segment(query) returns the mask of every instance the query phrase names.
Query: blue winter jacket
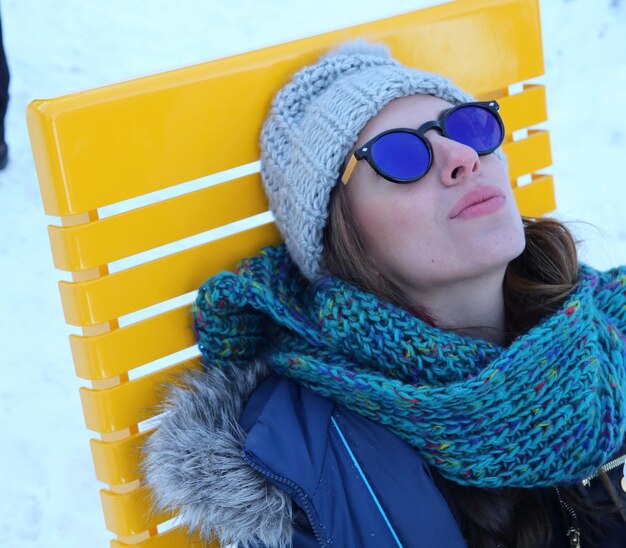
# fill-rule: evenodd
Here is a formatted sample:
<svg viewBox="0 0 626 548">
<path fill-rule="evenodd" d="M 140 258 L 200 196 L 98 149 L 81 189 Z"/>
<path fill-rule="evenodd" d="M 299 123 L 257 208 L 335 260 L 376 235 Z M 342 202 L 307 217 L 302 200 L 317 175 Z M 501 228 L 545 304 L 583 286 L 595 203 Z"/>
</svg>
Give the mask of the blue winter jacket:
<svg viewBox="0 0 626 548">
<path fill-rule="evenodd" d="M 457 548 L 466 545 L 446 502 L 435 486 L 428 466 L 412 447 L 385 428 L 287 379 L 272 375 L 253 393 L 239 422 L 247 433 L 242 453 L 246 461 L 278 488 L 286 492 L 306 515 L 308 524 L 294 530 L 293 542 L 295 547 L 327 546 L 377 548 L 406 546 L 442 547 Z"/>
</svg>

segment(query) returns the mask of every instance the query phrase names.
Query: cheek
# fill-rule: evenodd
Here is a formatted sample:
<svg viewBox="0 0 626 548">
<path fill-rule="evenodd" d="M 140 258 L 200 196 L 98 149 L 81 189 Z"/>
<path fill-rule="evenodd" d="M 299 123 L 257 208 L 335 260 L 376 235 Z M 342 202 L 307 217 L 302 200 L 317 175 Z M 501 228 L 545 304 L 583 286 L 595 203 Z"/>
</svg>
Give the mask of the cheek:
<svg viewBox="0 0 626 548">
<path fill-rule="evenodd" d="M 402 265 L 416 265 L 423 262 L 431 262 L 437 258 L 437 247 L 435 243 L 439 232 L 432 207 L 425 207 L 419 204 L 429 203 L 426 198 L 421 200 L 407 191 L 399 193 L 392 198 L 387 196 L 372 200 L 356 199 L 352 208 L 357 220 L 360 232 L 368 252 L 381 270 L 385 271 L 402 269 Z"/>
</svg>

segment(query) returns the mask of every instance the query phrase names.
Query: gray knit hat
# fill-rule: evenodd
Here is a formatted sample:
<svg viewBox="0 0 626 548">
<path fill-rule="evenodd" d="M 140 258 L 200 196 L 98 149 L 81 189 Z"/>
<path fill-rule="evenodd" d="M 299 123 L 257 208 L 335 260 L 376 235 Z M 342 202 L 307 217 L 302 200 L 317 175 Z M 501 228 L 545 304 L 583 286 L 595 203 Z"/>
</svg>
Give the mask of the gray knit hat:
<svg viewBox="0 0 626 548">
<path fill-rule="evenodd" d="M 360 132 L 367 122 L 393 99 L 416 94 L 434 95 L 455 105 L 475 99 L 442 76 L 406 67 L 393 59 L 385 46 L 361 41 L 347 43 L 324 56 L 315 64 L 302 69 L 276 94 L 261 133 L 261 175 L 270 206 L 290 254 L 306 278 L 312 281 L 322 276 L 323 231 L 327 221 L 330 192 L 338 181 L 344 159 L 357 140 Z"/>
</svg>

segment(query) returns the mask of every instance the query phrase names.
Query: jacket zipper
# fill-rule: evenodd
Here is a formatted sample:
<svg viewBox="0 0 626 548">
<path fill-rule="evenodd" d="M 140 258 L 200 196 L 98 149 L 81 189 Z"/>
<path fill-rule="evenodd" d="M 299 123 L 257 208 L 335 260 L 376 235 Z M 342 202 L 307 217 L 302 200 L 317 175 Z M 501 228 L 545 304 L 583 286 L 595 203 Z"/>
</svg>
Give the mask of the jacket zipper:
<svg viewBox="0 0 626 548">
<path fill-rule="evenodd" d="M 608 472 L 618 467 L 626 462 L 626 452 L 625 454 L 610 461 L 599 467 L 603 472 Z M 599 472 L 597 470 L 587 477 L 582 480 L 583 486 L 588 487 L 591 480 L 598 476 Z"/>
<path fill-rule="evenodd" d="M 562 499 L 558 485 L 555 488 L 561 505 L 568 513 L 571 519 L 570 523 L 574 524 L 569 527 L 566 533 L 570 543 L 571 548 L 581 548 L 580 533 L 580 528 L 578 518 L 573 508 Z"/>
<path fill-rule="evenodd" d="M 320 546 L 325 547 L 332 543 L 328 540 L 325 540 L 320 532 L 312 513 L 310 507 L 307 497 L 300 487 L 296 483 L 281 476 L 276 475 L 265 468 L 255 461 L 246 451 L 242 451 L 241 454 L 246 463 L 258 472 L 267 477 L 291 487 L 297 494 L 299 499 L 300 505 L 306 514 L 316 539 Z"/>
</svg>

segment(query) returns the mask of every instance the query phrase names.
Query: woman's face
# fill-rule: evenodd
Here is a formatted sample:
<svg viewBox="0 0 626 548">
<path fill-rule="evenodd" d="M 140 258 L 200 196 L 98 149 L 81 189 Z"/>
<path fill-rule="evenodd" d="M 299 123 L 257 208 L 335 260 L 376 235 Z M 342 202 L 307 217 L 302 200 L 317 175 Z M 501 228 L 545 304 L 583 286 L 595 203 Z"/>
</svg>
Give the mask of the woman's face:
<svg viewBox="0 0 626 548">
<path fill-rule="evenodd" d="M 379 270 L 409 295 L 443 288 L 447 285 L 504 270 L 509 262 L 523 251 L 525 243 L 522 221 L 513 195 L 505 168 L 495 155 L 480 156 L 470 147 L 446 138 L 435 130 L 429 130 L 426 135 L 432 146 L 434 159 L 431 168 L 424 177 L 414 183 L 396 184 L 381 177 L 364 161 L 359 161 L 345 189 L 348 201 L 370 256 Z M 401 127 L 417 128 L 426 121 L 436 120 L 441 112 L 453 105 L 441 99 L 425 95 L 415 95 L 393 100 L 364 127 L 359 137 L 358 147 L 384 130 Z M 460 201 L 470 192 L 480 188 L 495 196 L 479 207 L 473 207 L 458 214 Z"/>
</svg>

